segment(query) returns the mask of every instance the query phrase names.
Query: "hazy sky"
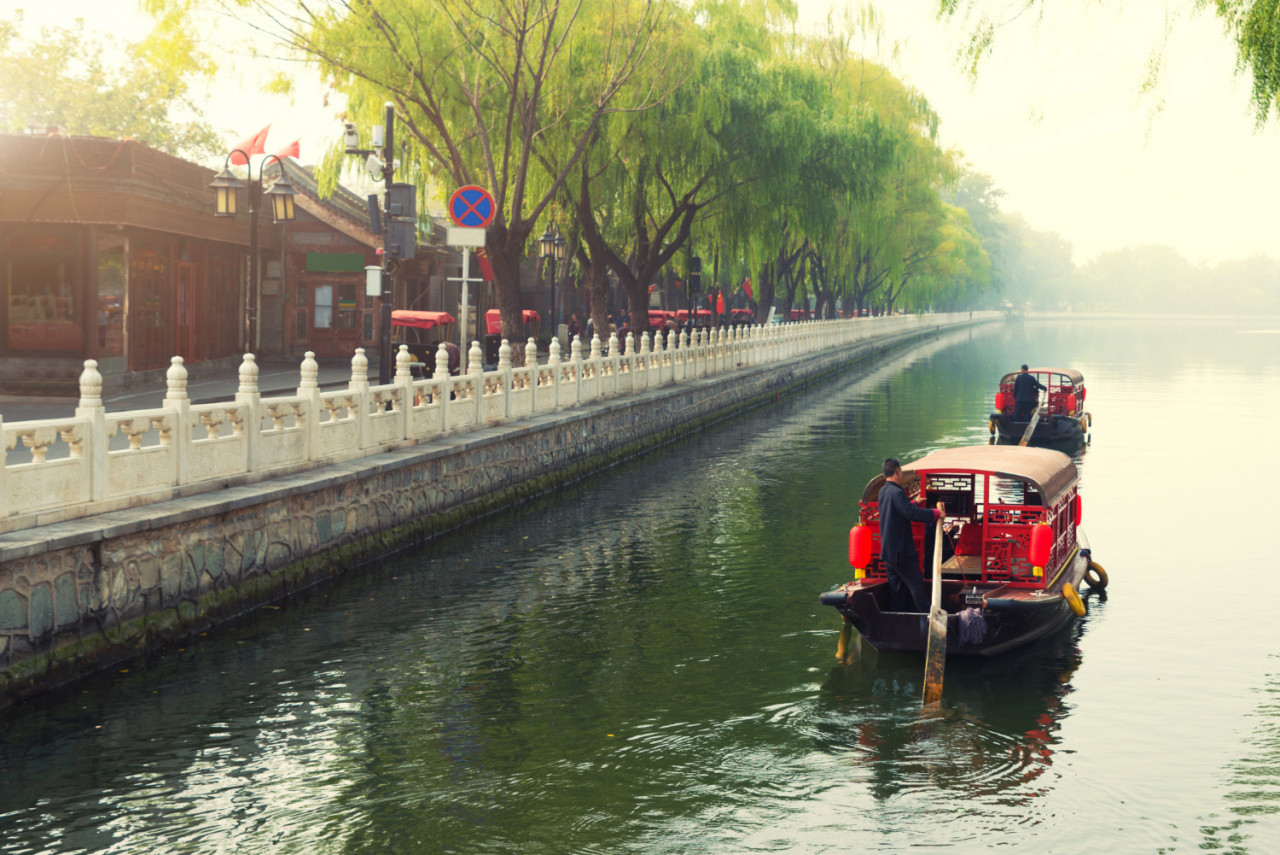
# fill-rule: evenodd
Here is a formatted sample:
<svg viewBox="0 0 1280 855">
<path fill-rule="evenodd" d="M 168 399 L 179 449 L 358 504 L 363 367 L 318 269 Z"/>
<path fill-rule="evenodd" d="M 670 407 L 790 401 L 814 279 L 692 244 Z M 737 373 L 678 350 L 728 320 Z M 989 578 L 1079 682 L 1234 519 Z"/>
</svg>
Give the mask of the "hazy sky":
<svg viewBox="0 0 1280 855">
<path fill-rule="evenodd" d="M 1001 29 L 994 49 L 972 87 L 953 60 L 965 32 L 962 20 L 934 21 L 935 0 L 885 0 L 880 4 L 887 40 L 877 48 L 887 57 L 891 41 L 900 47 L 894 70 L 924 93 L 941 116 L 942 143 L 960 149 L 975 168 L 990 175 L 1007 194 L 1002 207 L 1023 215 L 1035 228 L 1056 232 L 1072 243 L 1079 264 L 1106 250 L 1150 243 L 1167 243 L 1196 263 L 1273 253 L 1271 236 L 1280 230 L 1280 143 L 1280 132 L 1274 126 L 1256 132 L 1247 100 L 1248 81 L 1234 74 L 1235 54 L 1216 17 L 1189 12 L 1193 0 L 1104 0 L 1070 3 L 1047 0 L 1045 18 L 1024 14 Z M 304 163 L 318 158 L 318 148 L 337 134 L 339 102 L 322 105 L 320 87 L 304 86 L 293 100 L 255 95 L 253 91 L 266 74 L 230 55 L 218 61 L 224 72 L 206 110 L 213 125 L 237 139 L 273 122 L 268 152 L 302 137 Z M 29 22 L 48 25 L 82 16 L 91 29 L 135 39 L 146 24 L 134 0 L 58 0 L 37 5 L 27 0 L 0 0 L 0 15 L 24 7 Z M 1155 95 L 1140 94 L 1152 54 L 1162 48 L 1165 68 Z M 830 0 L 799 0 L 803 29 L 819 21 L 831 4 Z"/>
</svg>

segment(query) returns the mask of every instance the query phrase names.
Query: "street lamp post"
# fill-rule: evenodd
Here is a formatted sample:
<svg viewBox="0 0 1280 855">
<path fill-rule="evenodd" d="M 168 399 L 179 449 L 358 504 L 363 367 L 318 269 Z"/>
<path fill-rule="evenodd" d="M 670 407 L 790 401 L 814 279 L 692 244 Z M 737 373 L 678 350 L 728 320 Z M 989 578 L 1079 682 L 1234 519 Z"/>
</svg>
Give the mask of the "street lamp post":
<svg viewBox="0 0 1280 855">
<path fill-rule="evenodd" d="M 701 280 L 701 260 L 699 256 L 692 256 L 689 261 L 688 283 L 687 283 L 690 308 L 689 313 L 690 333 L 696 326 L 696 312 L 699 307 L 695 300 L 695 293 L 700 290 Z"/>
<path fill-rule="evenodd" d="M 221 217 L 238 216 L 237 191 L 246 185 L 235 177 L 229 168 L 231 157 L 239 152 L 247 164 L 248 192 L 248 211 L 250 218 L 250 264 L 246 302 L 246 350 L 256 352 L 259 345 L 260 329 L 257 316 L 259 252 L 258 237 L 258 217 L 261 198 L 265 194 L 270 201 L 274 223 L 293 221 L 295 216 L 293 195 L 297 192 L 284 176 L 282 161 L 274 154 L 263 158 L 259 165 L 257 179 L 253 175 L 253 164 L 248 154 L 237 148 L 228 154 L 223 169 L 210 185 L 215 191 L 215 215 Z M 281 173 L 269 189 L 263 190 L 264 171 L 268 161 L 275 159 Z"/>
<path fill-rule="evenodd" d="M 560 323 L 559 308 L 556 299 L 556 262 L 565 259 L 567 255 L 567 243 L 564 239 L 550 224 L 539 239 L 541 258 L 548 263 L 550 307 L 548 318 L 553 326 L 552 332 L 553 336 L 557 336 Z"/>
</svg>

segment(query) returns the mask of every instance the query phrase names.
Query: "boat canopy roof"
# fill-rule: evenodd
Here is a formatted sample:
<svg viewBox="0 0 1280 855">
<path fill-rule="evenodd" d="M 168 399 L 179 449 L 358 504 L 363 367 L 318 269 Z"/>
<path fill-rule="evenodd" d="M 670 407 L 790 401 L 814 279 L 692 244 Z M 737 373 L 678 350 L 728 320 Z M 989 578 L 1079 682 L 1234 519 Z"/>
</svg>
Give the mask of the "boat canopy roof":
<svg viewBox="0 0 1280 855">
<path fill-rule="evenodd" d="M 1073 385 L 1078 386 L 1085 382 L 1081 372 L 1073 368 L 1053 367 L 1029 367 L 1028 374 L 1057 374 L 1065 376 Z M 1012 383 L 1019 371 L 1012 371 L 1003 376 L 1001 380 L 1001 385 Z"/>
<path fill-rule="evenodd" d="M 392 315 L 392 326 L 408 327 L 427 330 L 438 326 L 456 323 L 453 316 L 445 312 L 404 310 L 393 310 Z"/>
<path fill-rule="evenodd" d="M 1075 462 L 1064 453 L 1053 449 L 1017 446 L 982 445 L 941 449 L 902 466 L 909 486 L 919 480 L 919 472 L 945 472 L 989 474 L 1026 481 L 1034 485 L 1048 507 L 1052 505 L 1079 480 Z M 882 474 L 872 479 L 863 491 L 862 503 L 876 502 L 885 479 Z"/>
</svg>

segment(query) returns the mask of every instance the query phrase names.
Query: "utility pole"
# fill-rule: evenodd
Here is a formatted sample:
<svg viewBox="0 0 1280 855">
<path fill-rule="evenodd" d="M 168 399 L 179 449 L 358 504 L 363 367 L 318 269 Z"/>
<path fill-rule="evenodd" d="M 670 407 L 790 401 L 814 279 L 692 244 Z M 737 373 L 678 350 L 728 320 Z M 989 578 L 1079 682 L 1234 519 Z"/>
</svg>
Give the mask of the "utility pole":
<svg viewBox="0 0 1280 855">
<path fill-rule="evenodd" d="M 369 196 L 370 230 L 381 235 L 383 244 L 382 259 L 379 352 L 379 385 L 390 384 L 393 368 L 391 341 L 392 311 L 394 276 L 399 260 L 413 260 L 416 249 L 416 189 L 411 184 L 398 184 L 393 181 L 396 167 L 394 140 L 394 104 L 385 102 L 385 125 L 373 127 L 373 149 L 360 149 L 358 132 L 354 124 L 346 123 L 344 127 L 344 149 L 347 154 L 367 157 L 366 168 L 372 178 L 383 178 L 384 188 L 381 211 L 375 195 Z"/>
</svg>

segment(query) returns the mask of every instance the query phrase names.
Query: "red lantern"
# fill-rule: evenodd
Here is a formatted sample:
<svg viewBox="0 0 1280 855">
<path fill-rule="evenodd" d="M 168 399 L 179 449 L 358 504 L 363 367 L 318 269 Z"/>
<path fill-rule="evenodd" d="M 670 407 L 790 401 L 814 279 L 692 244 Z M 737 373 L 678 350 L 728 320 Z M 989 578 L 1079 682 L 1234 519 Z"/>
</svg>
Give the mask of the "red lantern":
<svg viewBox="0 0 1280 855">
<path fill-rule="evenodd" d="M 871 557 L 872 536 L 868 526 L 859 524 L 851 528 L 849 539 L 849 562 L 855 569 L 865 569 L 869 562 Z"/>
<path fill-rule="evenodd" d="M 1005 395 L 1001 392 L 997 392 L 994 401 L 996 412 L 1003 412 L 1005 407 Z"/>
<path fill-rule="evenodd" d="M 1087 388 L 1082 385 L 1080 392 L 1080 400 L 1082 403 L 1086 400 L 1087 394 Z"/>
<path fill-rule="evenodd" d="M 1030 541 L 1030 560 L 1033 566 L 1043 567 L 1048 563 L 1053 543 L 1053 532 L 1047 524 L 1042 523 L 1033 526 Z"/>
<path fill-rule="evenodd" d="M 1075 394 L 1069 394 L 1067 398 L 1067 404 L 1068 412 L 1073 414 L 1076 412 L 1078 403 L 1077 398 Z"/>
<path fill-rule="evenodd" d="M 1075 526 L 1079 528 L 1082 518 L 1082 502 L 1081 497 L 1077 494 L 1074 500 L 1074 510 Z"/>
</svg>

